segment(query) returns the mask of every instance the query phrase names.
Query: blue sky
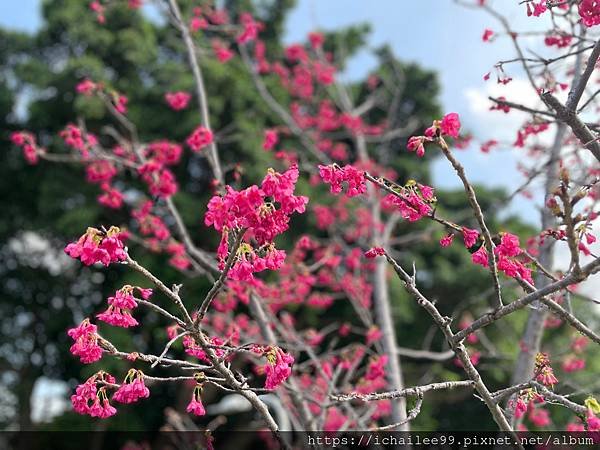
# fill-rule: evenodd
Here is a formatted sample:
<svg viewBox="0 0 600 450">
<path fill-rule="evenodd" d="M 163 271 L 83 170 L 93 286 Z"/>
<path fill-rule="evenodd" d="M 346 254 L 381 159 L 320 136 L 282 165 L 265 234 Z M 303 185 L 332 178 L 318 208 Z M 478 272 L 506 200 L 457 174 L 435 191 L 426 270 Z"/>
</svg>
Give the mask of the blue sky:
<svg viewBox="0 0 600 450">
<path fill-rule="evenodd" d="M 317 29 L 333 29 L 362 22 L 369 22 L 373 26 L 369 44 L 374 47 L 388 42 L 401 59 L 414 61 L 438 73 L 442 87 L 441 101 L 445 112 L 459 112 L 465 128 L 482 140 L 499 137 L 508 141 L 514 140 L 519 117 L 505 117 L 497 112 L 488 112 L 487 96 L 491 91 L 496 95 L 503 95 L 502 88 L 493 81 L 484 82 L 483 77 L 498 60 L 512 56 L 512 49 L 507 39 L 499 39 L 491 44 L 482 42 L 481 36 L 485 28 L 497 29 L 497 24 L 483 12 L 466 9 L 456 5 L 452 0 L 420 0 L 416 1 L 376 0 L 367 5 L 363 0 L 300 0 L 287 22 L 286 42 L 302 41 L 308 32 Z M 502 150 L 484 156 L 475 148 L 458 154 L 472 181 L 490 186 L 516 187 L 522 180 L 514 170 L 516 155 L 514 151 Z M 40 0 L 20 0 L 17 9 L 14 2 L 0 1 L 0 25 L 33 32 L 41 25 Z M 459 183 L 446 161 L 440 159 L 433 164 L 434 180 L 439 187 L 458 187 Z M 362 76 L 373 67 L 374 61 L 367 50 L 353 60 L 345 76 L 353 79 Z M 513 24 L 531 27 L 531 21 L 525 17 L 524 7 L 505 1 L 501 4 Z M 509 211 L 532 211 L 530 202 L 519 198 Z M 526 83 L 509 85 L 507 93 L 511 90 L 527 91 Z M 538 221 L 537 213 L 524 213 L 524 218 L 534 223 Z M 518 71 L 513 74 L 518 83 Z"/>
</svg>

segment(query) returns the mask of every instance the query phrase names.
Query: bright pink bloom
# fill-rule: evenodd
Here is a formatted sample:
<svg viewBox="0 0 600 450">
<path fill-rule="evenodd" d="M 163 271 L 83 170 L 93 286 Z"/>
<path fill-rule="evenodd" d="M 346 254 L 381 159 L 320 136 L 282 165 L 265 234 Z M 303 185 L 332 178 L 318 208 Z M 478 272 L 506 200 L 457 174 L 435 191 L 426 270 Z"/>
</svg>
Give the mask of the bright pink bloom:
<svg viewBox="0 0 600 450">
<path fill-rule="evenodd" d="M 276 130 L 270 129 L 269 130 L 265 130 L 264 134 L 263 147 L 264 150 L 269 150 L 273 149 L 278 142 L 279 138 Z"/>
<path fill-rule="evenodd" d="M 466 228 L 468 227 L 462 227 L 462 231 L 464 243 L 466 248 L 470 248 L 474 246 L 475 245 L 477 241 L 479 236 L 479 232 L 477 230 Z"/>
<path fill-rule="evenodd" d="M 563 362 L 562 367 L 563 371 L 567 372 L 567 373 L 580 371 L 585 368 L 585 360 L 581 358 L 577 358 L 572 355 L 566 358 Z"/>
<path fill-rule="evenodd" d="M 496 247 L 494 251 L 497 255 L 509 257 L 513 257 L 518 255 L 522 253 L 520 246 L 519 238 L 513 234 L 507 233 L 503 233 L 501 239 L 501 243 Z"/>
<path fill-rule="evenodd" d="M 98 198 L 98 202 L 102 205 L 108 208 L 114 209 L 118 209 L 122 207 L 124 198 L 122 193 L 118 190 L 111 186 L 107 183 L 102 183 L 101 188 L 103 192 Z"/>
<path fill-rule="evenodd" d="M 138 9 L 142 7 L 143 0 L 128 0 L 128 7 L 133 10 Z"/>
<path fill-rule="evenodd" d="M 215 196 L 208 202 L 208 209 L 205 215 L 205 224 L 213 227 L 222 234 L 218 252 L 221 267 L 229 251 L 227 240 L 230 230 L 245 230 L 248 238 L 252 237 L 255 242 L 245 240 L 239 248 L 233 265 L 228 275 L 230 279 L 240 281 L 253 281 L 253 273 L 268 269 L 273 270 L 279 269 L 283 264 L 285 252 L 275 248 L 273 241 L 276 236 L 286 231 L 289 226 L 290 217 L 294 212 L 304 213 L 308 197 L 294 195 L 294 191 L 299 175 L 297 166 L 293 165 L 285 173 L 279 173 L 270 169 L 259 187 L 254 185 L 239 192 L 227 185 L 225 194 Z"/>
<path fill-rule="evenodd" d="M 336 194 L 342 191 L 341 183 L 346 182 L 348 186 L 346 193 L 347 197 L 353 197 L 362 194 L 366 192 L 366 180 L 364 172 L 357 169 L 353 165 L 348 165 L 341 167 L 334 165 L 325 166 L 321 165 L 319 167 L 319 173 L 324 182 L 330 184 L 330 192 Z"/>
<path fill-rule="evenodd" d="M 266 357 L 268 362 L 265 367 L 266 380 L 265 385 L 265 389 L 272 390 L 279 386 L 282 383 L 291 375 L 291 367 L 294 362 L 294 358 L 289 354 L 285 353 L 281 348 L 272 345 L 267 352 Z"/>
<path fill-rule="evenodd" d="M 449 233 L 447 234 L 441 238 L 439 242 L 442 247 L 446 247 L 450 246 L 453 241 L 454 237 L 454 233 Z"/>
<path fill-rule="evenodd" d="M 545 427 L 551 424 L 549 413 L 546 409 L 541 408 L 537 408 L 531 407 L 529 410 L 528 419 L 537 427 Z"/>
<path fill-rule="evenodd" d="M 515 417 L 518 419 L 522 417 L 527 411 L 528 407 L 527 403 L 520 397 L 518 397 L 515 407 Z"/>
<path fill-rule="evenodd" d="M 113 97 L 113 103 L 116 110 L 118 112 L 123 115 L 127 113 L 127 109 L 128 99 L 126 96 L 117 94 Z"/>
<path fill-rule="evenodd" d="M 483 245 L 480 248 L 471 255 L 472 261 L 475 265 L 476 264 L 480 265 L 484 267 L 488 267 L 489 265 L 489 260 L 488 256 L 487 251 Z"/>
<path fill-rule="evenodd" d="M 388 361 L 388 355 L 382 355 L 371 359 L 367 367 L 365 377 L 366 380 L 374 380 L 385 377 L 385 367 Z"/>
<path fill-rule="evenodd" d="M 28 163 L 33 165 L 37 163 L 39 158 L 39 154 L 43 153 L 44 149 L 38 148 L 35 137 L 31 133 L 24 131 L 20 131 L 18 132 L 13 132 L 11 135 L 11 141 L 16 145 L 22 148 L 24 156 Z"/>
<path fill-rule="evenodd" d="M 138 323 L 136 319 L 132 317 L 130 313 L 126 310 L 121 308 L 110 305 L 107 310 L 97 315 L 98 319 L 107 323 L 114 326 L 122 327 L 126 328 L 138 325 Z"/>
<path fill-rule="evenodd" d="M 195 16 L 191 18 L 189 26 L 190 30 L 192 33 L 196 32 L 201 29 L 206 29 L 209 25 L 208 21 L 203 17 L 199 17 Z"/>
<path fill-rule="evenodd" d="M 231 59 L 234 55 L 233 51 L 226 47 L 221 41 L 217 40 L 212 40 L 212 48 L 215 55 L 218 61 L 222 63 L 225 63 Z"/>
<path fill-rule="evenodd" d="M 445 115 L 442 119 L 440 124 L 440 128 L 441 134 L 457 138 L 460 130 L 461 124 L 459 119 L 459 115 L 456 113 L 450 113 Z"/>
<path fill-rule="evenodd" d="M 69 329 L 67 333 L 75 342 L 70 348 L 70 352 L 74 355 L 79 357 L 81 362 L 85 364 L 89 364 L 99 360 L 102 356 L 102 349 L 98 344 L 97 326 L 90 323 L 89 319 L 85 319 L 78 327 Z"/>
<path fill-rule="evenodd" d="M 551 367 L 549 366 L 544 366 L 539 372 L 536 376 L 536 380 L 542 384 L 546 386 L 550 386 L 551 387 L 557 383 L 558 383 L 558 379 L 555 376 Z"/>
<path fill-rule="evenodd" d="M 134 288 L 130 285 L 126 285 L 120 289 L 115 292 L 115 295 L 108 298 L 108 304 L 118 308 L 127 309 L 135 309 L 138 305 L 134 296 L 133 297 L 133 292 Z"/>
<path fill-rule="evenodd" d="M 382 338 L 383 334 L 381 330 L 376 326 L 371 326 L 367 332 L 366 335 L 366 345 L 369 346 L 378 341 Z"/>
<path fill-rule="evenodd" d="M 376 257 L 385 255 L 385 250 L 381 247 L 373 247 L 364 253 L 366 257 L 371 259 Z"/>
<path fill-rule="evenodd" d="M 121 231 L 116 227 L 112 226 L 108 231 L 104 232 L 91 227 L 87 229 L 86 233 L 76 242 L 70 244 L 65 247 L 65 252 L 73 258 L 80 259 L 83 264 L 90 265 L 99 262 L 107 266 L 111 263 L 118 262 L 125 260 L 127 256 L 124 250 L 124 245 L 120 238 Z"/>
<path fill-rule="evenodd" d="M 136 287 L 142 298 L 142 299 L 147 300 L 151 297 L 153 293 L 153 289 L 151 288 L 144 288 Z"/>
<path fill-rule="evenodd" d="M 97 396 L 93 404 L 89 409 L 89 414 L 91 417 L 106 418 L 113 416 L 116 412 L 116 408 L 110 405 L 109 401 L 106 397 L 101 400 L 99 396 Z"/>
<path fill-rule="evenodd" d="M 595 26 L 600 24 L 600 0 L 582 0 L 579 4 L 578 9 L 581 19 L 585 26 L 590 27 Z"/>
<path fill-rule="evenodd" d="M 422 136 L 413 136 L 409 138 L 407 145 L 407 149 L 410 151 L 416 151 L 417 156 L 419 157 L 423 157 L 425 153 L 425 149 L 424 144 L 425 138 Z"/>
<path fill-rule="evenodd" d="M 188 145 L 193 151 L 198 152 L 213 142 L 213 133 L 209 129 L 199 125 L 187 139 L 186 141 Z"/>
<path fill-rule="evenodd" d="M 179 111 L 187 108 L 189 102 L 192 96 L 188 93 L 183 91 L 178 91 L 176 92 L 169 92 L 165 94 L 165 99 L 172 110 Z"/>
<path fill-rule="evenodd" d="M 570 432 L 581 432 L 585 431 L 585 426 L 581 423 L 573 423 L 571 422 L 566 425 L 565 431 Z"/>
<path fill-rule="evenodd" d="M 204 416 L 206 413 L 205 409 L 202 403 L 200 398 L 198 398 L 194 394 L 193 396 L 186 408 L 186 411 L 193 414 L 197 416 Z"/>
<path fill-rule="evenodd" d="M 148 398 L 150 394 L 149 390 L 145 385 L 142 371 L 134 369 L 130 369 L 123 383 L 113 395 L 113 399 L 121 403 L 127 404 L 135 402 L 142 398 Z"/>
<path fill-rule="evenodd" d="M 596 416 L 592 410 L 588 408 L 587 414 L 586 417 L 586 421 L 588 428 L 589 431 L 600 431 L 600 419 Z"/>
<path fill-rule="evenodd" d="M 324 43 L 325 39 L 323 34 L 319 32 L 310 32 L 308 36 L 309 41 L 313 49 L 320 49 Z"/>
<path fill-rule="evenodd" d="M 86 414 L 93 417 L 104 418 L 110 417 L 116 413 L 116 409 L 110 405 L 106 392 L 106 387 L 102 386 L 99 390 L 96 386 L 97 382 L 110 383 L 114 383 L 116 379 L 104 371 L 100 371 L 92 376 L 84 383 L 78 386 L 74 395 L 71 396 L 71 402 L 75 411 L 79 414 Z"/>
<path fill-rule="evenodd" d="M 236 39 L 239 44 L 245 44 L 254 40 L 257 38 L 260 27 L 260 24 L 254 20 L 254 18 L 248 13 L 242 13 L 240 16 L 240 21 L 243 27 L 243 31 L 238 35 Z"/>
<path fill-rule="evenodd" d="M 94 82 L 89 79 L 85 79 L 83 80 L 77 84 L 76 89 L 77 93 L 88 96 L 92 95 L 94 92 L 98 87 L 98 85 Z"/>
<path fill-rule="evenodd" d="M 489 29 L 485 29 L 482 38 L 483 42 L 489 42 L 491 38 L 492 38 L 494 34 L 493 30 Z"/>
</svg>

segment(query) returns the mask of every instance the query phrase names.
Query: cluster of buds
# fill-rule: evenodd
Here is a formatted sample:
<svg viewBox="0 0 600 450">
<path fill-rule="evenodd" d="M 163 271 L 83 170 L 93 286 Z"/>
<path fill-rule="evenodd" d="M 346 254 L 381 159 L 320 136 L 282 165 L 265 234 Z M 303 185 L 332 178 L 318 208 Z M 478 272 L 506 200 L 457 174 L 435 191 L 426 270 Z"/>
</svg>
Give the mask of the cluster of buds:
<svg viewBox="0 0 600 450">
<path fill-rule="evenodd" d="M 124 261 L 127 257 L 122 238 L 122 232 L 117 226 L 112 226 L 107 230 L 104 229 L 100 230 L 89 226 L 85 234 L 80 237 L 78 241 L 68 244 L 65 249 L 65 253 L 73 258 L 78 259 L 84 264 L 88 266 L 99 262 L 106 266 L 112 263 Z"/>
<path fill-rule="evenodd" d="M 39 154 L 46 152 L 44 149 L 38 146 L 34 135 L 28 132 L 24 131 L 19 131 L 11 133 L 11 139 L 12 143 L 22 148 L 24 156 L 28 163 L 32 165 L 38 163 Z"/>
<path fill-rule="evenodd" d="M 534 376 L 537 381 L 542 384 L 546 386 L 553 387 L 558 381 L 553 372 L 548 355 L 540 352 L 536 356 L 535 361 Z"/>
<path fill-rule="evenodd" d="M 127 110 L 128 98 L 117 91 L 113 89 L 106 87 L 104 83 L 100 82 L 95 82 L 89 79 L 85 79 L 77 84 L 76 89 L 77 93 L 86 96 L 98 95 L 109 102 L 116 111 L 121 114 L 126 114 Z"/>
</svg>

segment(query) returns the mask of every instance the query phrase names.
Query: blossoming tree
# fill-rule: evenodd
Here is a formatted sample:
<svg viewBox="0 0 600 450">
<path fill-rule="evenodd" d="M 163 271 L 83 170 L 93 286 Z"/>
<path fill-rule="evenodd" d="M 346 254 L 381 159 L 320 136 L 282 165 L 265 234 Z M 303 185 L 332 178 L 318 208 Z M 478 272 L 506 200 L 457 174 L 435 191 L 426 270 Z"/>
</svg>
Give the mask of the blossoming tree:
<svg viewBox="0 0 600 450">
<path fill-rule="evenodd" d="M 126 210 L 129 218 L 124 224 L 93 224 L 65 248 L 65 252 L 85 266 L 121 266 L 142 276 L 139 285 L 125 285 L 107 298 L 105 308 L 68 330 L 72 353 L 83 365 L 118 357 L 131 365 L 125 376 L 100 370 L 79 385 L 71 398 L 75 412 L 103 419 L 118 413 L 119 405 L 144 401 L 157 383 L 190 383 L 188 413 L 204 417 L 203 388 L 208 385 L 246 398 L 276 439 L 289 446 L 261 394 L 274 393 L 297 430 L 408 429 L 433 390 L 471 390 L 503 432 L 523 429 L 529 423 L 538 428 L 551 424 L 547 405 L 556 404 L 569 410 L 569 420 L 556 425 L 573 430 L 598 430 L 600 407 L 584 386 L 581 393 L 555 375 L 558 358 L 565 374 L 584 370 L 586 346 L 600 344 L 593 325 L 578 315 L 576 302 L 596 301 L 577 292 L 577 286 L 600 271 L 600 260 L 591 250 L 597 213 L 599 145 L 593 112 L 597 107 L 596 76 L 600 47 L 595 26 L 600 24 L 600 3 L 594 0 L 524 1 L 523 12 L 534 20 L 548 20 L 551 30 L 521 34 L 511 29 L 510 22 L 486 0 L 456 2 L 489 13 L 502 30 L 482 29 L 483 41 L 510 38 L 517 56 L 494 66 L 497 82 L 510 87 L 512 66 L 520 65 L 540 103 L 534 108 L 508 96 L 491 99 L 491 108 L 501 113 L 523 110 L 528 116 L 511 146 L 524 149 L 524 182 L 514 196 L 543 179 L 545 199 L 540 230 L 523 244 L 513 229 L 494 229 L 456 153 L 475 141 L 462 131 L 459 112 L 448 112 L 423 129 L 393 120 L 395 104 L 375 115 L 384 97 L 394 95 L 396 78 L 372 75 L 360 92 L 338 80 L 336 62 L 323 33 L 311 32 L 305 44 L 291 44 L 280 58 L 271 56 L 261 36 L 263 24 L 248 12 L 232 18 L 209 2 L 183 9 L 177 0 L 155 1 L 180 36 L 195 83 L 194 92 L 165 91 L 164 102 L 175 111 L 197 108 L 197 123 L 184 142 L 171 142 L 168 135 L 148 142 L 139 138 L 136 123 L 128 116 L 128 98 L 101 80 L 82 78 L 76 88 L 78 97 L 99 99 L 116 122 L 100 137 L 88 131 L 84 120 L 66 125 L 60 133 L 67 154 L 40 145 L 36 136 L 25 130 L 13 133 L 12 140 L 30 164 L 75 162 L 85 167 L 87 181 L 98 186 L 98 202 L 110 210 Z M 277 170 L 265 166 L 261 183 L 242 187 L 237 167 L 223 165 L 219 134 L 212 127 L 209 106 L 210 86 L 205 85 L 202 61 L 207 58 L 242 67 L 279 123 L 264 130 L 262 148 L 273 156 Z M 428 233 L 438 235 L 441 258 L 453 246 L 461 249 L 488 281 L 489 289 L 468 312 L 448 310 L 426 295 L 419 275 L 428 269 L 404 259 L 400 230 L 418 223 L 428 222 Z M 405 151 L 417 160 L 434 151 L 444 157 L 459 179 L 469 208 L 468 217 L 456 217 L 437 199 L 435 188 L 421 180 L 403 179 L 387 165 L 386 145 L 411 130 Z M 180 190 L 175 171 L 185 151 L 206 162 L 212 175 L 212 197 L 204 207 L 203 224 L 220 242 L 213 249 L 196 245 L 174 197 Z M 528 314 L 511 383 L 500 387 L 479 373 L 480 358 L 496 350 L 484 331 L 521 312 Z M 390 298 L 392 276 L 401 282 L 411 299 L 427 314 L 442 347 L 437 351 L 408 349 L 397 339 Z M 145 327 L 157 326 L 135 319 L 140 308 L 147 308 L 162 318 L 168 337 L 160 354 L 148 354 L 117 345 L 100 332 L 105 326 L 124 328 L 133 335 Z M 185 283 L 169 286 L 136 260 L 142 251 L 165 253 L 170 264 L 187 276 L 207 278 L 211 285 L 202 295 L 186 292 Z M 427 384 L 407 385 L 400 357 L 438 361 L 453 360 L 463 378 L 428 379 Z M 347 302 L 355 321 L 302 330 L 294 314 L 301 304 L 325 314 L 338 301 Z M 292 235 L 294 219 L 313 213 L 320 233 Z M 103 24 L 121 1 L 91 1 L 90 12 Z M 542 340 L 544 329 L 562 324 L 573 332 L 568 343 Z M 526 56 L 521 39 L 541 39 L 553 56 Z M 569 253 L 568 270 L 556 271 L 553 262 L 554 248 L 563 244 Z M 328 204 L 312 204 L 311 192 L 329 189 Z M 495 139 L 479 143 L 484 154 L 504 145 Z M 553 145 L 544 145 L 538 138 L 553 131 Z M 287 106 L 276 94 L 282 90 L 294 100 Z M 141 8 L 142 1 L 127 1 L 130 10 Z M 291 244 L 284 250 L 281 237 Z"/>
</svg>

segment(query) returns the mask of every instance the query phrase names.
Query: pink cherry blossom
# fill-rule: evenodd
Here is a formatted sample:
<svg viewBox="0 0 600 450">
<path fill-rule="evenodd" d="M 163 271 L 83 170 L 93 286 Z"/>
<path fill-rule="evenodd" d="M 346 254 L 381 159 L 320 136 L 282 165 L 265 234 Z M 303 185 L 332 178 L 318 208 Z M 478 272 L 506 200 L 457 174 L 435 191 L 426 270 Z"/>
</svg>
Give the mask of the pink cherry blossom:
<svg viewBox="0 0 600 450">
<path fill-rule="evenodd" d="M 286 380 L 291 374 L 291 367 L 294 362 L 294 358 L 289 354 L 286 353 L 281 349 L 272 345 L 266 354 L 268 362 L 265 367 L 266 380 L 265 385 L 265 389 L 272 390 L 274 389 Z"/>
<path fill-rule="evenodd" d="M 169 92 L 165 94 L 165 99 L 171 109 L 178 111 L 185 109 L 188 105 L 191 98 L 191 96 L 189 93 L 182 91 L 175 92 Z"/>
<path fill-rule="evenodd" d="M 458 138 L 459 133 L 461 125 L 458 114 L 456 113 L 449 113 L 444 116 L 441 121 L 440 126 L 440 130 L 442 135 L 452 136 L 450 137 Z"/>
<path fill-rule="evenodd" d="M 276 130 L 271 129 L 269 130 L 265 130 L 264 134 L 263 147 L 264 150 L 269 150 L 273 149 L 278 142 L 279 138 Z"/>
<path fill-rule="evenodd" d="M 199 125 L 187 139 L 186 142 L 193 151 L 198 152 L 213 142 L 213 133 L 207 128 Z"/>
<path fill-rule="evenodd" d="M 98 344 L 97 326 L 90 323 L 89 319 L 85 319 L 79 326 L 68 330 L 67 334 L 76 342 L 70 347 L 70 352 L 74 355 L 79 357 L 81 362 L 85 364 L 89 364 L 99 360 L 102 356 L 102 349 Z"/>
<path fill-rule="evenodd" d="M 474 246 L 476 243 L 479 237 L 479 232 L 476 230 L 465 227 L 462 227 L 462 231 L 464 243 L 466 248 L 470 248 Z"/>
<path fill-rule="evenodd" d="M 150 394 L 149 390 L 145 385 L 142 371 L 134 369 L 130 369 L 123 383 L 112 396 L 114 400 L 121 403 L 127 404 L 135 402 L 142 398 L 148 398 Z"/>
<path fill-rule="evenodd" d="M 79 240 L 66 246 L 65 252 L 73 258 L 80 259 L 83 264 L 89 265 L 100 262 L 107 267 L 110 263 L 119 262 L 125 260 L 127 256 L 124 250 L 124 245 L 120 237 L 121 232 L 118 228 L 113 226 L 105 232 L 89 227 L 85 234 L 81 236 Z"/>
</svg>

